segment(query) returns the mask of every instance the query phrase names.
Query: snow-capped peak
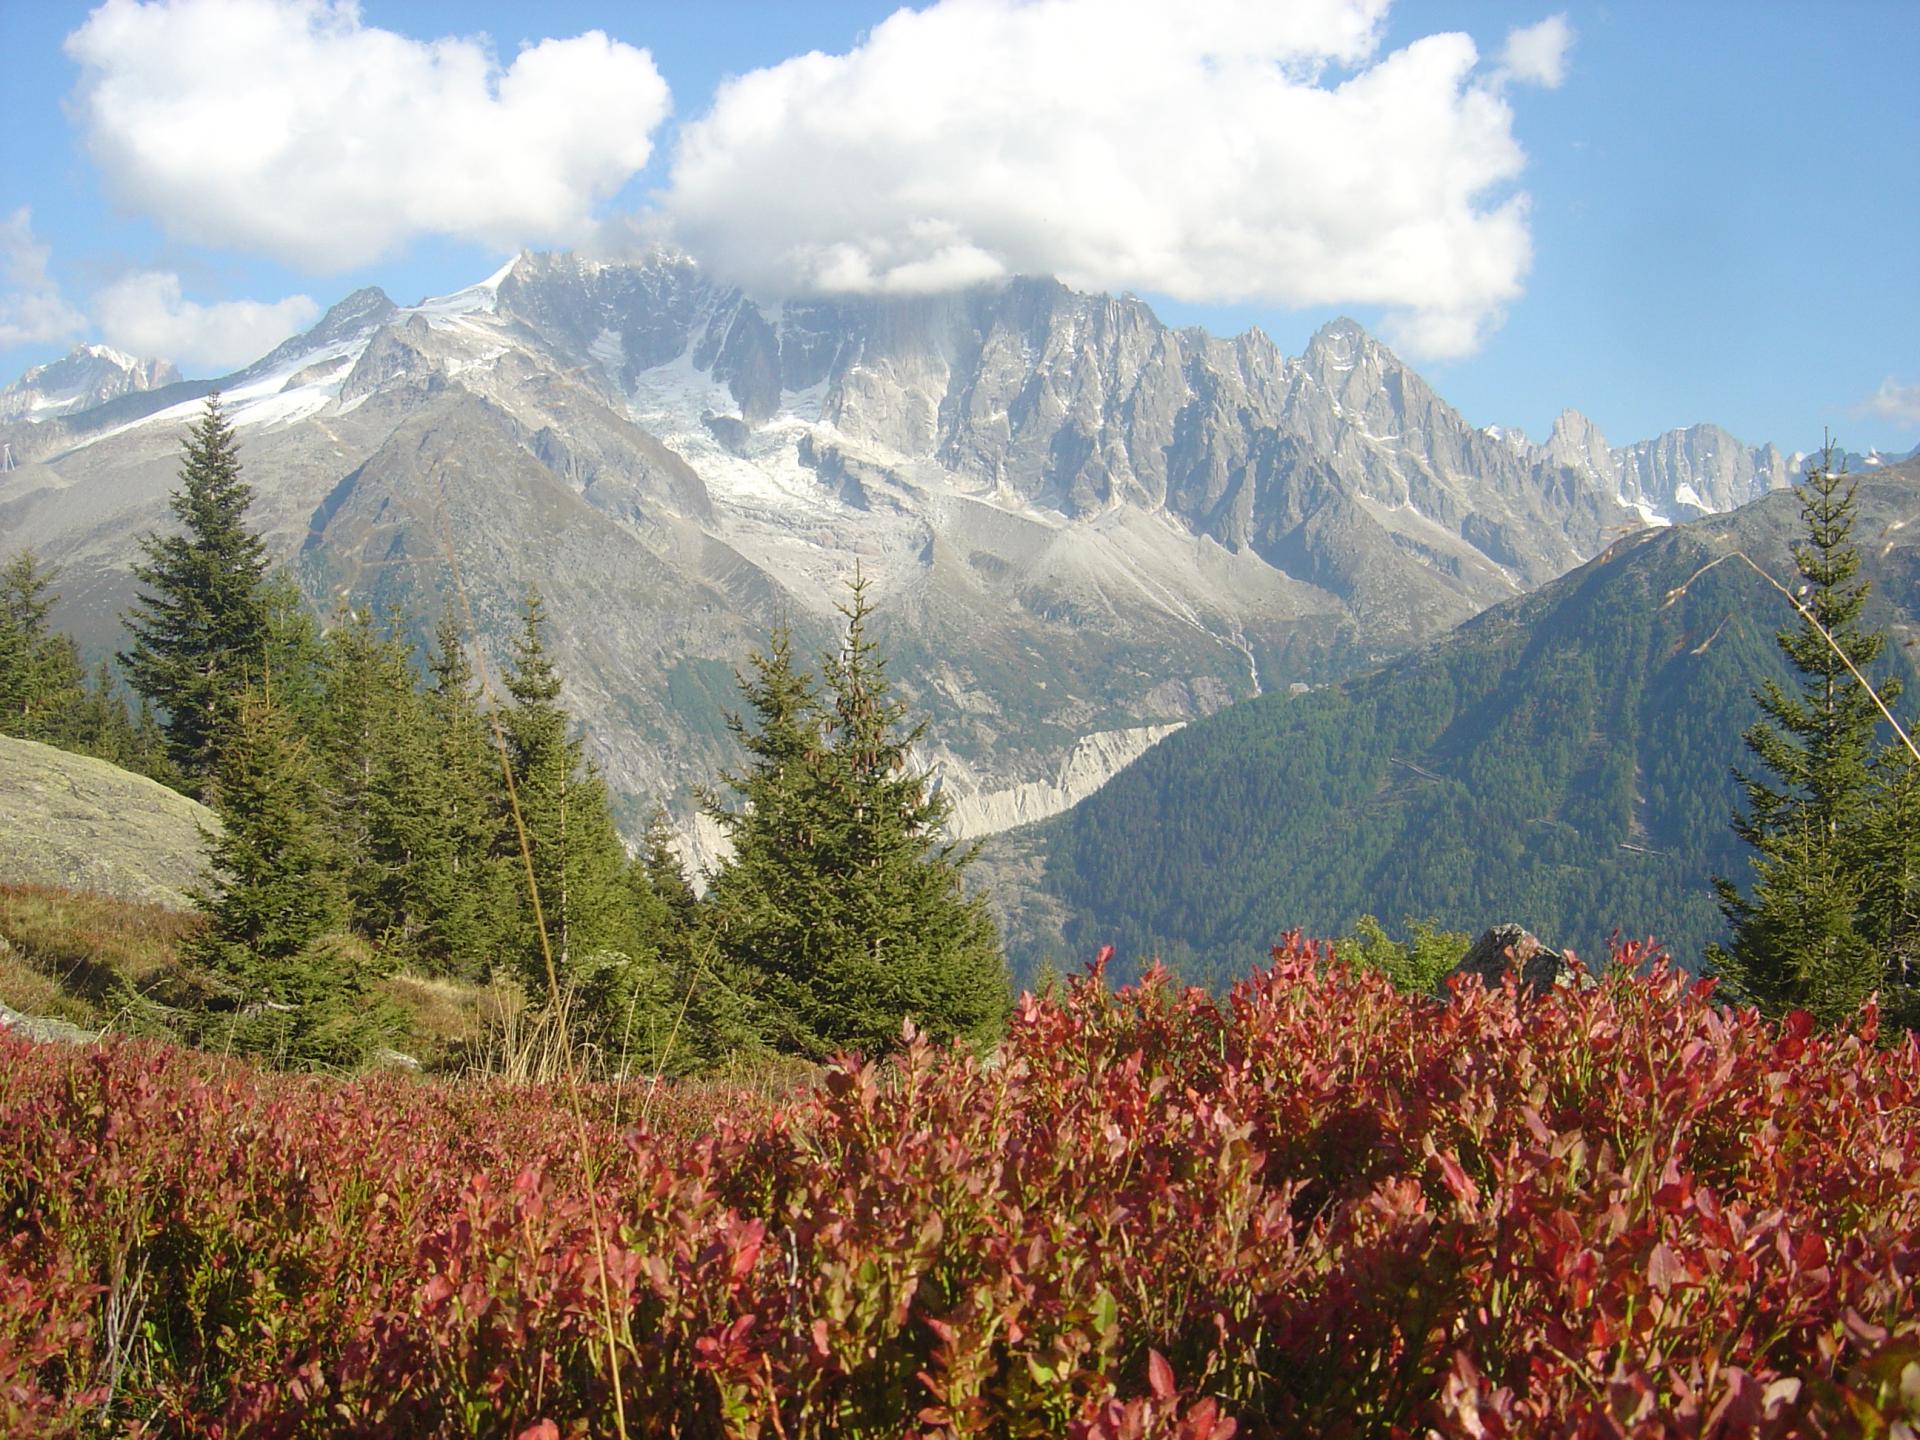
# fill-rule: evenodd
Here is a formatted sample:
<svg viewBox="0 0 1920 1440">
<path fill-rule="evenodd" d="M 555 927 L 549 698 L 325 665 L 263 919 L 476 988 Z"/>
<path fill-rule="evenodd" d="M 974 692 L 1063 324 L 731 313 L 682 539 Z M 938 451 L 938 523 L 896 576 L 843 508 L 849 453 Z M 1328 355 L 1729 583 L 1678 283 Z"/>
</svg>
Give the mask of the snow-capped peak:
<svg viewBox="0 0 1920 1440">
<path fill-rule="evenodd" d="M 79 412 L 129 393 L 153 389 L 180 380 L 180 374 L 170 361 L 155 359 L 141 360 L 104 344 L 82 344 L 60 360 L 28 369 L 17 381 L 0 390 L 0 421 L 41 420 Z"/>
</svg>

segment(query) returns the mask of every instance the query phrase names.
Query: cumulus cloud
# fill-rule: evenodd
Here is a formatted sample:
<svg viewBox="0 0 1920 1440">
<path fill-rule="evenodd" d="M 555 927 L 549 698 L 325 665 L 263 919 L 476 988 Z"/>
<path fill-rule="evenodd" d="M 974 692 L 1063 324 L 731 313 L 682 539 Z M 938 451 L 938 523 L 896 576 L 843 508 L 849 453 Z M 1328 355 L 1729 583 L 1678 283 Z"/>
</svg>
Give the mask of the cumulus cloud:
<svg viewBox="0 0 1920 1440">
<path fill-rule="evenodd" d="M 1882 383 L 1876 392 L 1857 408 L 1862 413 L 1890 420 L 1905 426 L 1920 426 L 1920 383 L 1902 384 L 1888 376 Z"/>
<path fill-rule="evenodd" d="M 172 358 L 185 370 L 207 372 L 230 369 L 258 358 L 284 339 L 308 326 L 319 314 L 319 305 L 303 294 L 274 302 L 232 301 L 203 304 L 184 298 L 177 274 L 151 270 L 125 276 L 94 296 L 94 311 L 100 329 L 109 344 L 138 355 Z"/>
<path fill-rule="evenodd" d="M 1575 37 L 1573 28 L 1563 14 L 1557 14 L 1532 25 L 1511 30 L 1506 39 L 1495 80 L 1534 85 L 1555 90 L 1563 83 L 1568 55 Z"/>
<path fill-rule="evenodd" d="M 34 241 L 30 210 L 23 206 L 0 222 L 0 347 L 61 340 L 84 327 L 86 318 L 64 301 L 59 287 L 48 272 L 49 247 Z"/>
<path fill-rule="evenodd" d="M 375 260 L 420 234 L 456 235 L 502 248 L 570 242 L 587 232 L 595 206 L 647 164 L 654 131 L 670 110 L 668 91 L 649 54 L 595 32 L 531 45 L 502 68 L 482 39 L 452 38 L 423 42 L 363 24 L 352 0 L 106 0 L 66 42 L 82 70 L 74 104 L 89 148 L 115 198 L 186 240 L 262 252 L 310 269 L 339 269 Z"/>
<path fill-rule="evenodd" d="M 896 12 L 847 55 L 807 54 L 726 82 L 707 114 L 683 127 L 660 207 L 684 245 L 718 269 L 767 293 L 924 291 L 1016 273 L 1050 272 L 1084 288 L 1149 290 L 1192 301 L 1385 306 L 1395 342 L 1429 358 L 1470 352 L 1520 291 L 1531 257 L 1525 197 L 1511 188 L 1525 165 L 1508 107 L 1468 36 L 1440 33 L 1381 55 L 1385 0 L 1221 0 L 1191 8 L 1149 0 L 945 0 L 925 10 Z M 1545 75 L 1549 45 L 1519 41 L 1519 60 Z"/>
</svg>

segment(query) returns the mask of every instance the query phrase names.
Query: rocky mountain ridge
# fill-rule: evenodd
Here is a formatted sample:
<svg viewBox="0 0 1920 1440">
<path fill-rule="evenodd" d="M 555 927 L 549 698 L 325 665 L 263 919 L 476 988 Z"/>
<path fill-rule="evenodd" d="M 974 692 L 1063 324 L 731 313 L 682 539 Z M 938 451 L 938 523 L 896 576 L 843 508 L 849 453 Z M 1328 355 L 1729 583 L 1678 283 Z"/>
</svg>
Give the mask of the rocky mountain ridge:
<svg viewBox="0 0 1920 1440">
<path fill-rule="evenodd" d="M 676 806 L 730 757 L 731 667 L 783 616 L 809 645 L 829 639 L 841 583 L 857 566 L 874 584 L 894 673 L 914 708 L 933 716 L 928 763 L 939 765 L 963 811 L 994 825 L 1081 791 L 1132 747 L 1080 742 L 1109 732 L 1154 733 L 1272 688 L 1333 678 L 1402 651 L 1577 564 L 1643 520 L 1664 479 L 1628 492 L 1594 457 L 1473 429 L 1414 372 L 1352 321 L 1333 322 L 1291 359 L 1257 331 L 1229 339 L 1163 326 L 1145 304 L 1029 278 L 949 295 L 761 304 L 665 250 L 628 265 L 529 253 L 468 290 L 405 307 L 365 289 L 253 365 L 215 381 L 181 382 L 42 421 L 0 426 L 21 464 L 0 479 L 0 523 L 62 568 L 63 622 L 96 650 L 114 643 L 136 535 L 163 523 L 181 431 L 217 387 L 238 428 L 258 522 L 323 616 L 342 603 L 392 607 L 427 624 L 464 584 L 484 649 L 496 653 L 529 586 L 544 592 L 572 703 L 632 820 L 656 796 Z"/>
<path fill-rule="evenodd" d="M 136 358 L 104 345 L 84 343 L 59 360 L 27 369 L 18 379 L 0 389 L 0 422 L 45 419 L 89 410 L 124 395 L 145 392 L 180 381 L 180 373 L 169 360 Z"/>
<path fill-rule="evenodd" d="M 1805 454 L 1784 455 L 1775 445 L 1747 446 L 1716 425 L 1701 424 L 1620 448 L 1611 447 L 1591 420 L 1571 408 L 1556 418 L 1551 434 L 1538 452 L 1558 463 L 1584 473 L 1655 524 L 1729 511 L 1775 489 L 1785 488 L 1804 471 Z"/>
</svg>

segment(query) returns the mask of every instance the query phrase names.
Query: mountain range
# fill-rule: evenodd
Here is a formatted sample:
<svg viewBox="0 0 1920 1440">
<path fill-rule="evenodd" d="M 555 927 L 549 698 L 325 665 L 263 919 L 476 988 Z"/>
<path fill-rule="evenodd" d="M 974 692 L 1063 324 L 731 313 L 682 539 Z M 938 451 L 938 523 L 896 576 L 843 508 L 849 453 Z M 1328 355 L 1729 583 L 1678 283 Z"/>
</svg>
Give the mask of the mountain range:
<svg viewBox="0 0 1920 1440">
<path fill-rule="evenodd" d="M 92 350 L 120 379 L 65 360 L 0 393 L 0 531 L 61 566 L 59 623 L 97 654 L 117 644 L 138 535 L 164 525 L 182 431 L 216 389 L 238 429 L 257 525 L 324 618 L 344 604 L 390 607 L 424 630 L 464 586 L 483 651 L 498 656 L 527 590 L 543 592 L 568 695 L 629 824 L 660 798 L 696 839 L 688 792 L 729 760 L 733 668 L 781 617 L 810 645 L 830 642 L 843 583 L 856 569 L 873 582 L 892 673 L 913 708 L 932 717 L 926 753 L 976 832 L 1037 819 L 1082 796 L 1169 731 L 1239 700 L 1337 680 L 1409 651 L 1500 601 L 1528 593 L 1641 528 L 1731 508 L 1788 484 L 1803 459 L 1702 426 L 1616 449 L 1574 411 L 1544 441 L 1469 425 L 1413 370 L 1351 320 L 1329 323 L 1292 359 L 1256 330 L 1230 339 L 1163 325 L 1141 300 L 1080 293 L 1041 277 L 943 295 L 762 303 L 663 249 L 626 264 L 525 253 L 476 286 L 406 307 L 365 289 L 336 304 L 314 328 L 230 376 L 190 381 Z"/>
<path fill-rule="evenodd" d="M 1127 964 L 1158 955 L 1196 982 L 1216 985 L 1245 973 L 1288 928 L 1334 936 L 1371 912 L 1393 927 L 1423 917 L 1463 930 L 1512 919 L 1596 962 L 1616 929 L 1632 940 L 1652 934 L 1687 965 L 1725 931 L 1709 881 L 1716 872 L 1744 884 L 1746 853 L 1730 831 L 1734 766 L 1754 767 L 1740 737 L 1759 715 L 1752 691 L 1767 678 L 1795 688 L 1773 637 L 1794 624 L 1793 611 L 1735 552 L 1783 578 L 1793 574 L 1788 548 L 1804 530 L 1793 493 L 1774 493 L 1726 515 L 1624 537 L 1576 571 L 1496 608 L 1372 674 L 1308 693 L 1259 697 L 1183 729 L 1061 817 L 993 842 L 985 860 L 1023 969 L 1048 956 L 1077 960 L 1113 943 Z M 1920 459 L 1874 469 L 1857 481 L 1854 541 L 1872 590 L 1865 622 L 1892 637 L 1879 670 L 1904 679 L 1910 717 L 1920 634 Z"/>
</svg>

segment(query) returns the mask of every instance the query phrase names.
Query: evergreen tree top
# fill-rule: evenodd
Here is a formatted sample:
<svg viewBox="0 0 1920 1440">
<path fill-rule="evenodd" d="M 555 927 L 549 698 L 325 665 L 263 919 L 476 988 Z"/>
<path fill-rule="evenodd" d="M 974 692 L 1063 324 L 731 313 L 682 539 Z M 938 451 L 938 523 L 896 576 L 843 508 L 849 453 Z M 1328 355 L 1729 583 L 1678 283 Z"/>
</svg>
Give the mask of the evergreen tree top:
<svg viewBox="0 0 1920 1440">
<path fill-rule="evenodd" d="M 427 663 L 434 693 L 439 696 L 467 696 L 473 684 L 474 672 L 462 641 L 459 628 L 450 612 L 443 612 L 435 631 L 434 647 Z"/>
<path fill-rule="evenodd" d="M 537 588 L 529 591 L 524 604 L 521 633 L 514 640 L 512 665 L 506 680 L 508 690 L 522 708 L 552 706 L 561 694 L 562 682 L 547 650 L 544 639 L 546 616 L 543 600 Z"/>
<path fill-rule="evenodd" d="M 42 564 L 30 548 L 21 550 L 9 557 L 0 571 L 0 614 L 24 635 L 38 637 L 44 628 L 46 618 L 59 596 L 48 593 L 58 574 L 57 567 Z"/>
<path fill-rule="evenodd" d="M 144 536 L 139 543 L 145 559 L 131 568 L 141 590 L 125 617 L 132 644 L 120 657 L 135 690 L 164 710 L 170 756 L 188 778 L 204 785 L 215 769 L 223 732 L 234 717 L 239 690 L 264 679 L 274 636 L 274 608 L 265 578 L 269 557 L 263 540 L 246 525 L 252 489 L 242 480 L 232 428 L 214 395 L 185 439 L 179 485 L 169 500 L 180 533 Z"/>
</svg>

